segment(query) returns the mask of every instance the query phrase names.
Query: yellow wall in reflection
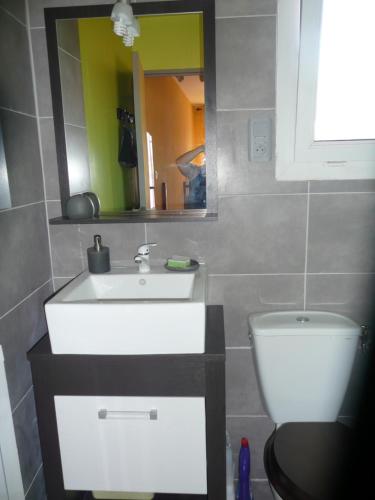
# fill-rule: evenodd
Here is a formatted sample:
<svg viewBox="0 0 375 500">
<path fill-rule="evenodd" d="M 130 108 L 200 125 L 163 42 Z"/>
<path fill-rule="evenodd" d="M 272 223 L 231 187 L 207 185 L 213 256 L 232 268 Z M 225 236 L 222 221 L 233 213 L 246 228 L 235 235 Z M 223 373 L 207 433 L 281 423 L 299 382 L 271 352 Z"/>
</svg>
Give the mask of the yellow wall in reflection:
<svg viewBox="0 0 375 500">
<path fill-rule="evenodd" d="M 166 15 L 154 16 L 142 16 L 138 17 L 141 31 L 141 36 L 135 39 L 134 50 L 139 52 L 142 62 L 145 71 L 152 71 L 174 69 L 200 69 L 204 67 L 203 21 L 203 15 L 199 13 L 195 14 Z"/>
<path fill-rule="evenodd" d="M 132 170 L 121 167 L 118 162 L 119 137 L 119 124 L 116 114 L 116 108 L 121 105 L 133 110 L 131 49 L 125 47 L 121 39 L 113 34 L 113 25 L 110 19 L 82 19 L 78 21 L 79 31 L 84 101 L 89 151 L 89 155 L 92 190 L 97 193 L 100 199 L 102 211 L 121 211 L 129 208 Z"/>
</svg>

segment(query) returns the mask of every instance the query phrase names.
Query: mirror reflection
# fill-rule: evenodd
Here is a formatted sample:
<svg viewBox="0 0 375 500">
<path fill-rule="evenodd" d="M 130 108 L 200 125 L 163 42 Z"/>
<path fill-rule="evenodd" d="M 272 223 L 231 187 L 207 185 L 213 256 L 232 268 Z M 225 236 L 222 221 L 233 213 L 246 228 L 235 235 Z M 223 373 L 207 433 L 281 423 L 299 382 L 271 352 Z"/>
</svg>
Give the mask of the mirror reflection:
<svg viewBox="0 0 375 500">
<path fill-rule="evenodd" d="M 201 12 L 181 14 L 137 16 L 141 35 L 135 38 L 133 46 L 125 46 L 121 37 L 115 35 L 111 18 L 60 19 L 56 21 L 59 63 L 70 195 L 93 191 L 100 199 L 101 213 L 120 213 L 124 211 L 206 209 L 205 124 L 203 21 Z"/>
</svg>

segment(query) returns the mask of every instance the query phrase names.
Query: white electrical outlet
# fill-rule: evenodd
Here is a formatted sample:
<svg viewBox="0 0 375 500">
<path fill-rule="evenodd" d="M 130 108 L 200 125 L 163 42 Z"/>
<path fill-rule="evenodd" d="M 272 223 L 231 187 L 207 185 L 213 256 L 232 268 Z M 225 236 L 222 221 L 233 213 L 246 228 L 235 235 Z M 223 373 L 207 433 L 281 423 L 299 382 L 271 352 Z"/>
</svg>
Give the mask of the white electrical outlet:
<svg viewBox="0 0 375 500">
<path fill-rule="evenodd" d="M 269 162 L 272 158 L 272 123 L 271 118 L 254 118 L 249 121 L 249 160 L 255 162 Z"/>
</svg>

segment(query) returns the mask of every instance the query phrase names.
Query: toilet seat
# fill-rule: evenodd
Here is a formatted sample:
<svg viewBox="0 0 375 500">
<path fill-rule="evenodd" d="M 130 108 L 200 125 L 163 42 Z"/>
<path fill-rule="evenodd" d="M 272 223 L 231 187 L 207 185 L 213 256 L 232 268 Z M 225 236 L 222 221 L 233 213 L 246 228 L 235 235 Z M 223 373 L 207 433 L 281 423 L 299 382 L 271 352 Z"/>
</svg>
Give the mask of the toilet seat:
<svg viewBox="0 0 375 500">
<path fill-rule="evenodd" d="M 307 422 L 285 423 L 274 431 L 266 443 L 264 454 L 264 464 L 269 481 L 282 498 L 288 500 L 333 500 L 338 484 L 336 478 L 340 478 L 347 455 L 350 451 L 352 432 L 348 427 L 339 423 Z"/>
</svg>

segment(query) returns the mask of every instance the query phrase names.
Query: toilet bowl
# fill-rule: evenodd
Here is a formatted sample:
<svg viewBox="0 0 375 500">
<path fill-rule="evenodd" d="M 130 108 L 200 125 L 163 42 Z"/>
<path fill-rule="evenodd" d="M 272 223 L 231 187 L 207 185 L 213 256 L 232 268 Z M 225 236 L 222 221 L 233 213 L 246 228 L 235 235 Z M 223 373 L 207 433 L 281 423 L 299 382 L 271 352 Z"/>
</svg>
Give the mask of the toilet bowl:
<svg viewBox="0 0 375 500">
<path fill-rule="evenodd" d="M 264 453 L 264 465 L 275 499 L 288 500 L 330 500 L 337 485 L 338 478 L 342 472 L 343 458 L 349 453 L 351 442 L 351 430 L 337 421 L 350 376 L 361 330 L 357 324 L 347 317 L 334 313 L 315 311 L 288 311 L 249 315 L 250 340 L 254 348 L 256 369 L 260 387 L 268 413 L 275 424 L 275 430 L 266 442 Z"/>
</svg>

